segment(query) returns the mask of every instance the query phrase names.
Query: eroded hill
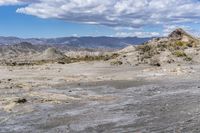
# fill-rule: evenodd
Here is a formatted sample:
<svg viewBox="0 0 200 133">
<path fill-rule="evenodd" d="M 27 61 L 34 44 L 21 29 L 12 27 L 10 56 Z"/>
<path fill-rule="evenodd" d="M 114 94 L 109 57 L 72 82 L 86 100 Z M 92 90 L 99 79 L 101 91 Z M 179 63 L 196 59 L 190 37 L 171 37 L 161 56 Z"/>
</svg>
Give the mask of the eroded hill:
<svg viewBox="0 0 200 133">
<path fill-rule="evenodd" d="M 63 64 L 84 61 L 103 61 L 112 65 L 132 65 L 134 66 L 144 64 L 155 66 L 169 65 L 172 64 L 180 65 L 182 64 L 199 63 L 200 54 L 200 41 L 196 38 L 186 32 L 182 29 L 177 29 L 171 33 L 168 37 L 159 38 L 155 38 L 147 42 L 142 45 L 134 46 L 129 46 L 121 50 L 117 51 L 111 51 L 103 49 L 98 49 L 94 50 L 88 49 L 84 49 L 70 50 L 63 47 L 53 47 L 50 45 L 33 45 L 30 43 L 25 42 L 13 45 L 4 45 L 0 47 L 0 63 L 4 65 L 13 65 L 11 66 L 20 65 L 38 65 L 48 63 L 55 63 L 55 62 Z"/>
<path fill-rule="evenodd" d="M 117 59 L 112 61 L 112 65 L 114 61 L 118 65 L 120 61 L 122 65 L 123 64 L 130 64 L 132 65 L 147 64 L 155 66 L 159 66 L 169 64 L 179 64 L 192 63 L 196 63 L 200 62 L 199 60 L 200 56 L 199 54 L 200 46 L 200 42 L 198 39 L 187 33 L 182 29 L 177 29 L 171 33 L 168 37 L 162 38 L 156 38 L 140 46 L 130 46 L 122 50 L 118 51 L 120 55 Z"/>
</svg>

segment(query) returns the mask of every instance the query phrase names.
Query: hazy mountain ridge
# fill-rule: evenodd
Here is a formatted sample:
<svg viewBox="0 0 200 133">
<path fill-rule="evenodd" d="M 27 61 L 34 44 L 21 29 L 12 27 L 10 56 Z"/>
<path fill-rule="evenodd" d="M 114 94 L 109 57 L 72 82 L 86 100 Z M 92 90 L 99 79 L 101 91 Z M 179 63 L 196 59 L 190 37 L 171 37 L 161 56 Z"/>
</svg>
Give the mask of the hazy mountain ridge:
<svg viewBox="0 0 200 133">
<path fill-rule="evenodd" d="M 26 42 L 30 43 L 34 45 L 62 45 L 71 47 L 86 48 L 121 48 L 125 47 L 129 45 L 136 45 L 141 44 L 153 38 L 147 38 L 129 37 L 89 37 L 70 37 L 52 38 L 46 38 L 48 39 L 42 38 L 30 38 L 26 39 L 14 37 L 6 37 L 0 36 L 0 45 L 12 45 L 24 42 Z"/>
<path fill-rule="evenodd" d="M 115 39 L 106 37 L 106 39 L 99 38 L 95 38 L 91 39 L 90 37 L 80 38 L 78 39 L 75 37 L 69 39 L 70 45 L 67 45 L 66 38 L 61 38 L 52 40 L 50 39 L 45 41 L 49 44 L 41 44 L 37 43 L 37 45 L 27 42 L 16 43 L 16 38 L 10 39 L 17 44 L 9 45 L 0 45 L 0 51 L 1 59 L 3 63 L 1 64 L 6 64 L 14 62 L 16 66 L 16 62 L 20 62 L 20 64 L 29 64 L 35 64 L 48 63 L 49 61 L 58 62 L 68 63 L 80 61 L 88 61 L 101 60 L 110 62 L 111 65 L 119 65 L 126 64 L 135 66 L 142 64 L 148 64 L 153 66 L 157 66 L 175 64 L 182 64 L 199 63 L 200 54 L 199 53 L 200 45 L 200 41 L 198 38 L 194 37 L 186 32 L 182 29 L 177 29 L 166 37 L 154 38 L 146 42 L 141 45 L 130 45 L 123 49 L 119 50 L 122 45 L 116 45 L 118 46 L 111 45 L 104 47 L 105 44 L 110 42 L 114 44 L 122 38 Z M 81 47 L 77 44 L 85 42 L 88 42 L 88 44 Z M 71 45 L 74 40 L 74 45 Z M 133 38 L 128 38 L 131 40 Z"/>
</svg>

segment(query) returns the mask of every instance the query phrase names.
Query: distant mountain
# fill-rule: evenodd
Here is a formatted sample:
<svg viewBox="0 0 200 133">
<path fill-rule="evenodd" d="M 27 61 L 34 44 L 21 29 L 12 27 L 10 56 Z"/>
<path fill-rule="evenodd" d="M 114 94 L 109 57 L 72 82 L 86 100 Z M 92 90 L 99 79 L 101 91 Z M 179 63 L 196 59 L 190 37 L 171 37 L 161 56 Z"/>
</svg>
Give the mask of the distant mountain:
<svg viewBox="0 0 200 133">
<path fill-rule="evenodd" d="M 71 47 L 86 48 L 121 48 L 125 47 L 129 45 L 138 45 L 148 41 L 152 39 L 153 38 L 147 38 L 129 37 L 122 37 L 124 38 L 118 37 L 71 37 L 53 38 L 46 39 L 42 38 L 30 38 L 26 39 L 14 37 L 4 37 L 0 36 L 0 45 L 11 45 L 18 44 L 24 42 L 30 43 L 34 45 L 59 45 Z"/>
</svg>

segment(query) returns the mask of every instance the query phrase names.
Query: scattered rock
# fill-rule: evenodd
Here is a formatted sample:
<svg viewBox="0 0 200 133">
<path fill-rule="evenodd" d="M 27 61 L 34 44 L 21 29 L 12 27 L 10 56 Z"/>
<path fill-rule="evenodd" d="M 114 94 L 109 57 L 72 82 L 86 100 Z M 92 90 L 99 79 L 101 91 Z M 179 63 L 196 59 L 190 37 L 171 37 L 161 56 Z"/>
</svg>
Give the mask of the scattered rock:
<svg viewBox="0 0 200 133">
<path fill-rule="evenodd" d="M 160 61 L 157 59 L 151 59 L 150 61 L 150 65 L 155 66 L 156 66 L 160 67 L 161 65 Z"/>
<path fill-rule="evenodd" d="M 20 99 L 19 99 L 14 102 L 21 104 L 22 104 L 27 102 L 28 101 L 24 98 Z"/>
<path fill-rule="evenodd" d="M 66 63 L 62 61 L 60 61 L 56 63 L 60 64 L 64 64 Z"/>
</svg>

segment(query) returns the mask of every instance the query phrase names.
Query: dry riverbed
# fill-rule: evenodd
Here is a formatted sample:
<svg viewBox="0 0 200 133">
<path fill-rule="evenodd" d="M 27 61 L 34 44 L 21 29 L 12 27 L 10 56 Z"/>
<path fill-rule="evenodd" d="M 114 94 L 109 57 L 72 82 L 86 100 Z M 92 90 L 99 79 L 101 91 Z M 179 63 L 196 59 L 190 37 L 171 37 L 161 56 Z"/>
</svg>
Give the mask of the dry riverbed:
<svg viewBox="0 0 200 133">
<path fill-rule="evenodd" d="M 56 64 L 50 64 L 38 66 L 28 66 L 12 67 L 0 66 L 0 133 L 28 133 L 26 132 L 41 133 L 45 132 L 52 133 L 87 133 L 92 132 L 119 133 L 146 133 L 181 132 L 189 133 L 200 132 L 200 108 L 199 104 L 200 100 L 200 87 L 199 78 L 200 70 L 198 65 L 157 67 L 141 66 L 131 66 L 125 65 L 119 66 L 115 66 L 102 62 L 95 62 L 85 63 L 81 63 L 65 64 L 66 65 Z"/>
</svg>

